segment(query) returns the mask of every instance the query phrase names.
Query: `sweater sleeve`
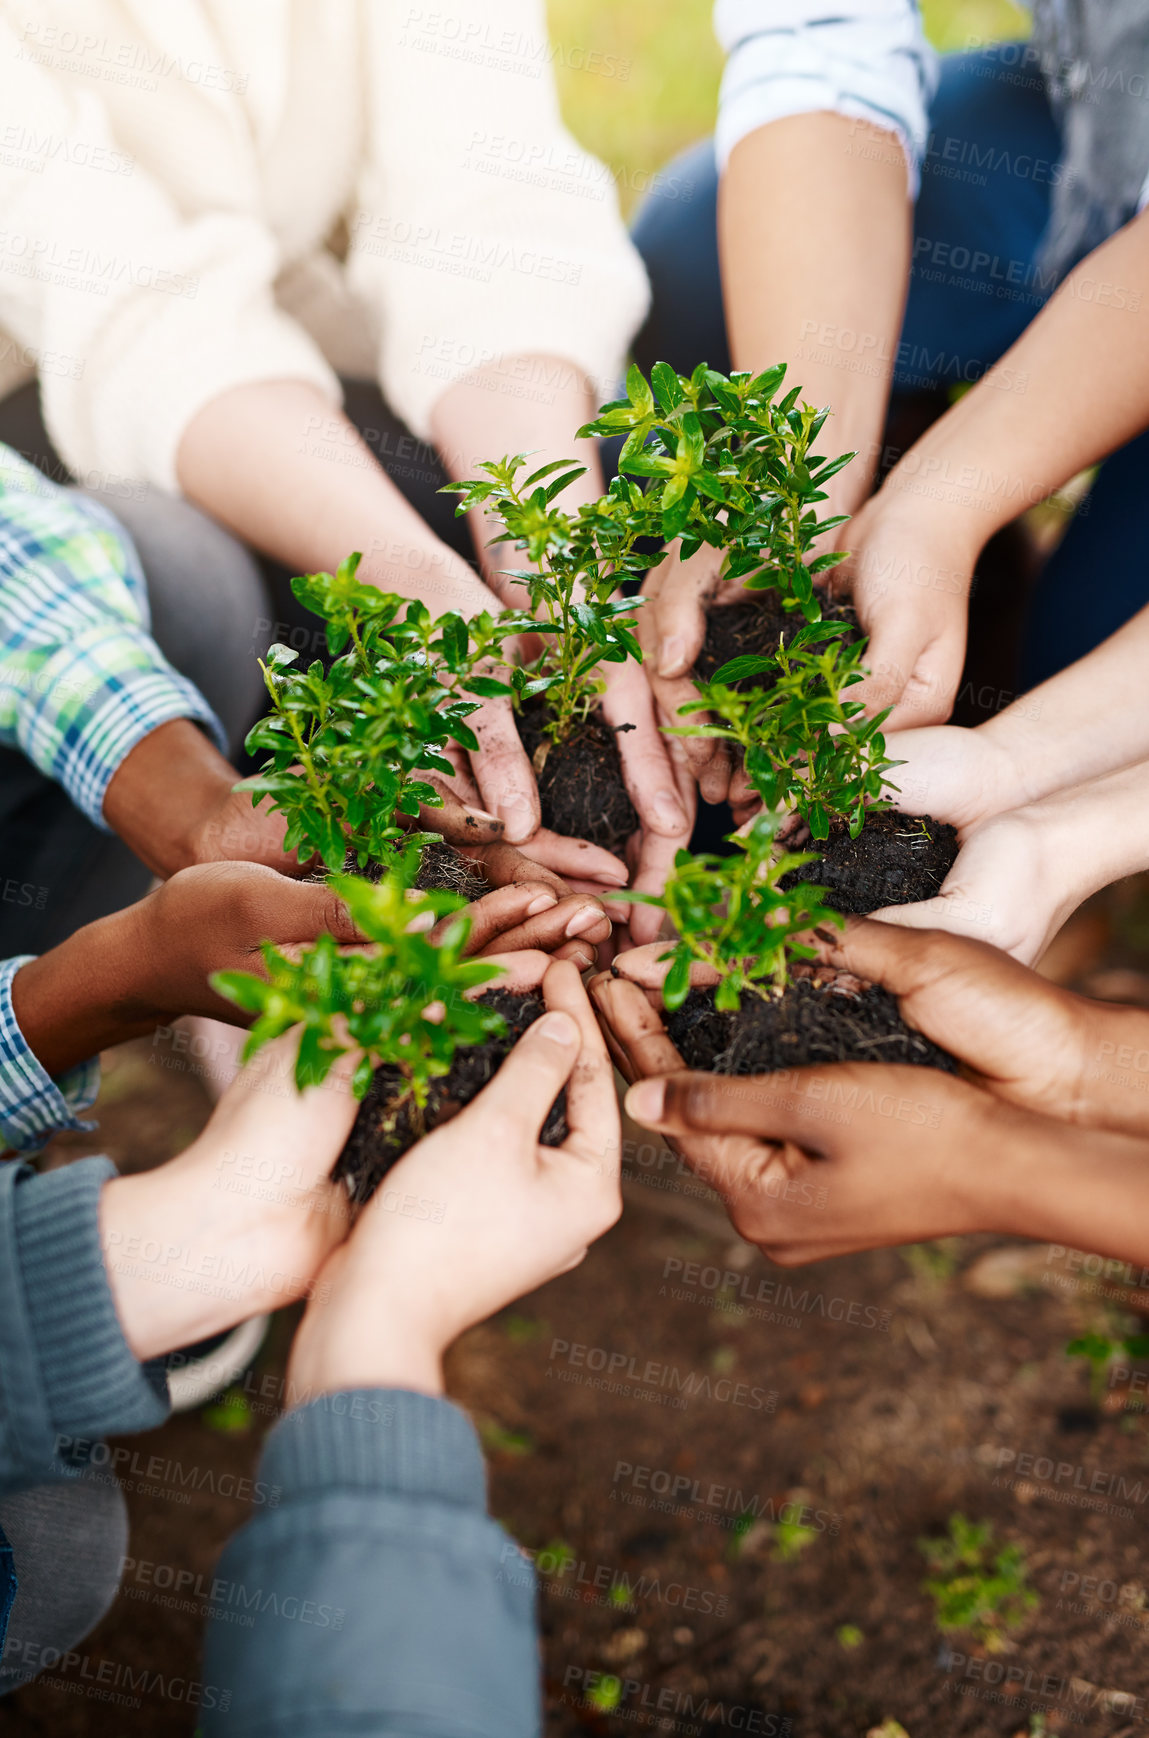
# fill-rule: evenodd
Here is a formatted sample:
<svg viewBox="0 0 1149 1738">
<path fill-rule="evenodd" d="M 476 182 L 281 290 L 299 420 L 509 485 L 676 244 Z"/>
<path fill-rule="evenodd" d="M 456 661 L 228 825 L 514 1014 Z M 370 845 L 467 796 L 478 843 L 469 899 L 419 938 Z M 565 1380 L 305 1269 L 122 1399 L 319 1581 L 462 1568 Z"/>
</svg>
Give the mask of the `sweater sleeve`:
<svg viewBox="0 0 1149 1738">
<path fill-rule="evenodd" d="M 317 384 L 337 405 L 339 384 L 313 341 L 275 305 L 273 284 L 282 262 L 272 232 L 250 216 L 222 212 L 186 219 L 157 181 L 136 164 L 131 175 L 92 174 L 82 166 L 94 152 L 118 155 L 105 110 L 95 92 L 73 93 L 21 51 L 15 30 L 0 22 L 0 113 L 10 136 L 52 137 L 59 145 L 45 164 L 30 164 L 18 153 L 0 153 L 0 324 L 21 344 L 56 359 L 41 381 L 46 427 L 67 465 L 81 480 L 111 476 L 143 480 L 176 493 L 175 459 L 180 437 L 198 410 L 225 390 L 255 380 L 298 378 Z"/>
<path fill-rule="evenodd" d="M 109 1287 L 99 1239 L 98 1204 L 102 1185 L 116 1172 L 108 1159 L 92 1157 L 40 1176 L 21 1161 L 0 1165 L 0 1490 L 81 1474 L 93 1437 L 152 1428 L 163 1421 L 168 1411 L 166 1379 L 158 1365 L 140 1365 L 125 1342 Z"/>
<path fill-rule="evenodd" d="M 579 147 L 560 121 L 543 0 L 495 0 L 457 15 L 383 0 L 367 9 L 369 154 L 351 227 L 350 282 L 373 312 L 378 327 L 380 382 L 389 402 L 420 438 L 427 438 L 433 403 L 459 376 L 496 359 L 547 357 L 582 371 L 598 394 L 611 395 L 649 296 L 644 270 L 621 222 L 613 180 L 605 167 Z M 547 380 L 522 378 L 510 385 L 525 398 L 548 391 Z M 627 99 L 621 79 L 615 97 Z"/>
<path fill-rule="evenodd" d="M 729 56 L 721 88 L 716 144 L 720 168 L 724 166 L 737 142 L 760 127 L 787 116 L 814 111 L 834 111 L 896 133 L 906 153 L 911 193 L 916 195 L 920 164 L 928 136 L 928 106 L 937 82 L 936 57 L 925 40 L 916 0 L 850 0 L 829 6 L 822 0 L 716 0 L 714 29 Z"/>
<path fill-rule="evenodd" d="M 459 1409 L 442 1400 L 404 1391 L 367 1389 L 331 1394 L 289 1413 L 271 1432 L 258 1475 L 266 1506 L 225 1548 L 211 1593 L 218 1620 L 208 1625 L 204 1677 L 229 1704 L 205 1710 L 205 1738 L 413 1738 L 538 1738 L 541 1719 L 533 1570 L 514 1543 L 486 1514 L 482 1457 L 472 1428 Z"/>
</svg>

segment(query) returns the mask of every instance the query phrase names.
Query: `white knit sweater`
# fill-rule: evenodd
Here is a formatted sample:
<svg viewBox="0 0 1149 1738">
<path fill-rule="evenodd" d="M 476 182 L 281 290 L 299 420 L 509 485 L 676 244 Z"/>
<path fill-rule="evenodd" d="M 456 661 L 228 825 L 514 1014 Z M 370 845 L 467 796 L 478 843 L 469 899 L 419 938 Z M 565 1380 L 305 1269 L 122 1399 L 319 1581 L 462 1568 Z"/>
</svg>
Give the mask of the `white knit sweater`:
<svg viewBox="0 0 1149 1738">
<path fill-rule="evenodd" d="M 455 0 L 442 7 L 398 0 L 11 0 L 0 0 L 0 397 L 38 368 L 48 426 L 62 456 L 80 477 L 136 477 L 175 491 L 175 452 L 190 418 L 212 398 L 237 384 L 276 377 L 310 380 L 339 402 L 335 371 L 378 378 L 390 405 L 424 438 L 434 402 L 453 380 L 489 359 L 545 353 L 579 365 L 597 387 L 609 387 L 647 304 L 644 271 L 623 229 L 610 175 L 576 145 L 559 120 L 542 0 Z"/>
</svg>

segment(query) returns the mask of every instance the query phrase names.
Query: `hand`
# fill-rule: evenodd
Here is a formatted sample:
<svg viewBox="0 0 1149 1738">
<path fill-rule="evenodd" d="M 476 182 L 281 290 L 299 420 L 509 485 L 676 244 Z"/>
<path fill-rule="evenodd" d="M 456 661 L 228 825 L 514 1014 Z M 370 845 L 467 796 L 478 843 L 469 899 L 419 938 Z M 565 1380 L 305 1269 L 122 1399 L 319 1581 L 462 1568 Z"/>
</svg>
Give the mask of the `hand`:
<svg viewBox="0 0 1149 1738">
<path fill-rule="evenodd" d="M 291 1078 L 298 1038 L 290 1033 L 265 1049 L 231 1084 L 199 1138 L 176 1159 L 152 1171 L 111 1179 L 100 1192 L 99 1223 L 110 1287 L 127 1344 L 138 1359 L 149 1359 L 222 1331 L 260 1312 L 276 1309 L 310 1293 L 324 1261 L 345 1235 L 349 1214 L 346 1188 L 328 1179 L 359 1109 L 348 1085 L 356 1057 L 341 1057 L 322 1086 L 298 1093 Z"/>
<path fill-rule="evenodd" d="M 696 810 L 696 793 L 682 739 L 664 737 L 657 727 L 652 694 L 641 666 L 630 663 L 604 666 L 606 689 L 601 710 L 607 723 L 616 729 L 624 781 L 642 825 L 631 846 L 633 889 L 661 894 L 677 852 L 688 846 Z M 646 942 L 656 936 L 662 915 L 654 908 L 637 905 L 627 907 L 624 920 L 635 943 Z"/>
<path fill-rule="evenodd" d="M 406 1154 L 361 1213 L 349 1242 L 326 1265 L 293 1346 L 288 1376 L 294 1403 L 341 1388 L 391 1385 L 442 1392 L 441 1354 L 462 1331 L 518 1297 L 580 1263 L 590 1243 L 617 1220 L 621 1207 L 619 1183 L 620 1139 L 617 1103 L 603 1041 L 573 965 L 559 962 L 549 968 L 542 987 L 550 1013 L 528 1030 L 476 1101 Z M 570 1134 L 560 1149 L 541 1147 L 537 1138 L 550 1107 L 565 1083 Z M 424 1218 L 406 1217 L 393 1210 L 396 1193 L 431 1205 Z"/>
<path fill-rule="evenodd" d="M 898 763 L 887 777 L 885 793 L 904 814 L 931 816 L 965 831 L 993 816 L 1026 803 L 1030 794 L 1016 760 L 983 727 L 973 728 L 941 725 L 884 732 L 888 757 Z"/>
<path fill-rule="evenodd" d="M 852 700 L 861 701 L 871 715 L 885 706 L 893 707 L 888 723 L 891 730 L 942 723 L 952 712 L 965 657 L 969 590 L 980 545 L 964 516 L 934 501 L 917 502 L 906 495 L 890 494 L 889 485 L 863 507 L 841 536 L 851 549 L 851 558 L 833 571 L 833 594 L 849 593 L 869 642 L 865 662 L 872 674 L 849 692 Z"/>
<path fill-rule="evenodd" d="M 1085 1163 L 1080 1129 L 1024 1109 L 938 1071 L 867 1063 L 789 1070 L 765 1077 L 728 1077 L 687 1072 L 648 999 L 634 984 L 603 978 L 591 985 L 596 1001 L 608 1019 L 612 1049 L 628 1077 L 638 1082 L 627 1095 L 626 1110 L 638 1123 L 666 1134 L 693 1170 L 722 1194 L 737 1229 L 783 1267 L 872 1247 L 977 1230 L 1048 1239 L 1140 1261 L 1149 1247 L 1141 1227 L 1149 1202 L 1149 1143 L 1117 1133 L 1091 1131 Z"/>
<path fill-rule="evenodd" d="M 644 656 L 644 667 L 661 725 L 678 726 L 685 722 L 678 709 L 697 698 L 693 669 L 705 641 L 708 608 L 743 602 L 750 596 L 741 581 L 724 582 L 719 578 L 724 552 L 705 546 L 686 562 L 680 558 L 680 543 L 673 544 L 664 562 L 650 571 L 642 587 L 645 602 L 637 613 L 638 635 Z M 718 803 L 727 797 L 732 762 L 722 740 L 691 736 L 679 739 L 689 768 L 706 802 Z M 701 720 L 702 714 L 692 714 L 692 721 Z"/>
<path fill-rule="evenodd" d="M 991 946 L 938 931 L 914 935 L 887 922 L 850 917 L 843 932 L 827 932 L 819 948 L 826 962 L 891 990 L 907 1023 L 959 1058 L 979 1084 L 1006 1101 L 1076 1125 L 1149 1134 L 1149 1011 L 1089 1000 L 1051 983 Z"/>
</svg>

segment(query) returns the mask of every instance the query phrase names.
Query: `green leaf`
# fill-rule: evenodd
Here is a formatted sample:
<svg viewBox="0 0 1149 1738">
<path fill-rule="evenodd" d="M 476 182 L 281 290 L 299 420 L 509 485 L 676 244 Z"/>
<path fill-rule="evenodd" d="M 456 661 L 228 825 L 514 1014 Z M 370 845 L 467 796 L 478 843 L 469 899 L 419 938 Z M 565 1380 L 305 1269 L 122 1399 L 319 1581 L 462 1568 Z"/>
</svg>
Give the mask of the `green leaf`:
<svg viewBox="0 0 1149 1738">
<path fill-rule="evenodd" d="M 683 399 L 683 391 L 676 371 L 664 362 L 656 362 L 651 371 L 651 380 L 655 394 L 661 407 L 668 411 L 674 410 Z"/>
<path fill-rule="evenodd" d="M 672 964 L 663 983 L 662 994 L 664 1005 L 669 1011 L 673 1011 L 682 1005 L 689 993 L 691 960 L 689 953 L 682 949 L 676 950 Z"/>
<path fill-rule="evenodd" d="M 654 413 L 655 407 L 653 395 L 638 365 L 632 363 L 626 375 L 626 388 L 630 404 L 643 415 L 648 416 Z"/>
</svg>

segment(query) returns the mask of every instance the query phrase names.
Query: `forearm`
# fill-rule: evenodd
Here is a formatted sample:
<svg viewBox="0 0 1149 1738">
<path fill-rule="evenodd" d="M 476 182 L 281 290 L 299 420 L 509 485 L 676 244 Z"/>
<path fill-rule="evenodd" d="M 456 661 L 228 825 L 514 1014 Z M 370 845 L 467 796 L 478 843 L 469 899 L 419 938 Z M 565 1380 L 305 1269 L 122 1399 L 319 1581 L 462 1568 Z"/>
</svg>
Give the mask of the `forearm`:
<svg viewBox="0 0 1149 1738">
<path fill-rule="evenodd" d="M 433 435 L 445 467 L 452 479 L 465 480 L 477 476 L 480 462 L 522 452 L 529 454 L 529 472 L 559 459 L 586 466 L 586 474 L 569 485 L 560 498 L 568 512 L 599 497 L 604 486 L 596 441 L 574 439 L 575 431 L 592 419 L 597 409 L 589 382 L 579 369 L 561 358 L 536 356 L 509 357 L 474 371 L 444 392 L 432 411 Z M 518 564 L 510 545 L 487 546 L 502 528 L 495 517 L 475 508 L 468 520 L 487 582 L 513 608 L 525 604 L 524 590 L 501 577 L 500 569 Z"/>
<path fill-rule="evenodd" d="M 722 180 L 719 201 L 719 240 L 727 323 L 734 367 L 759 371 L 780 361 L 788 363 L 787 387 L 799 385 L 807 402 L 831 406 L 834 413 L 820 447 L 826 452 L 857 451 L 860 456 L 830 484 L 833 511 L 854 512 L 869 492 L 880 446 L 904 303 L 910 253 L 911 209 L 903 150 L 893 134 L 834 113 L 811 113 L 775 121 L 748 135 L 735 147 Z"/>
<path fill-rule="evenodd" d="M 975 1185 L 982 1197 L 974 1218 L 977 1228 L 1053 1242 L 1149 1266 L 1149 1142 L 1123 1134 L 1082 1128 L 1003 1108 L 994 1150 L 979 1155 Z"/>
<path fill-rule="evenodd" d="M 83 927 L 54 949 L 20 967 L 12 981 L 12 1008 L 26 1044 L 53 1080 L 107 1048 L 146 1033 L 155 1024 L 137 1002 L 132 983 L 132 955 L 131 918 L 123 911 Z"/>
<path fill-rule="evenodd" d="M 494 605 L 492 595 L 464 561 L 436 538 L 388 477 L 351 423 L 316 386 L 282 380 L 238 387 L 209 402 L 191 422 L 180 443 L 176 470 L 184 493 L 249 542 L 295 571 L 332 571 L 352 549 L 364 552 L 359 577 L 384 589 L 424 600 L 435 615 L 453 609 L 468 617 Z"/>
<path fill-rule="evenodd" d="M 1149 422 L 1149 214 L 1142 214 L 1091 254 L 1073 272 L 1001 360 L 930 429 L 891 473 L 882 496 L 929 491 L 930 506 L 955 518 L 978 551 L 996 530 L 1141 431 Z"/>
<path fill-rule="evenodd" d="M 1013 806 L 1038 800 L 1053 792 L 1149 758 L 1149 706 L 1146 702 L 1145 672 L 1149 654 L 1149 608 L 1145 608 L 1097 649 L 1030 692 L 978 728 L 978 733 L 1005 755 L 1013 772 Z"/>
</svg>

